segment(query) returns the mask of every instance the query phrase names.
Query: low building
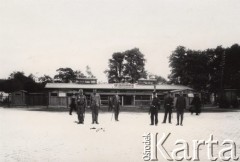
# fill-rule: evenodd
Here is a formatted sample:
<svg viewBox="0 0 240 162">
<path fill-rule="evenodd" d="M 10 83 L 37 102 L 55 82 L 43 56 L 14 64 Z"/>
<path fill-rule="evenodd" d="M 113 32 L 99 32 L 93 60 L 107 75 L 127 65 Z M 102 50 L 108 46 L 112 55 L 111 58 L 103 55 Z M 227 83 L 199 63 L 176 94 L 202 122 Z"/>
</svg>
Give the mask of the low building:
<svg viewBox="0 0 240 162">
<path fill-rule="evenodd" d="M 112 83 L 98 84 L 94 83 L 90 84 L 89 82 L 87 83 L 81 82 L 83 83 L 47 83 L 45 87 L 48 92 L 48 106 L 61 106 L 66 107 L 70 104 L 70 100 L 71 96 L 78 92 L 79 89 L 83 89 L 84 93 L 89 101 L 90 95 L 95 88 L 100 95 L 102 105 L 108 105 L 109 97 L 114 95 L 118 93 L 121 99 L 121 106 L 137 106 L 141 107 L 142 106 L 149 105 L 152 99 L 152 93 L 155 89 L 159 98 L 163 102 L 164 97 L 166 92 L 170 91 L 179 90 L 185 90 L 192 91 L 192 89 L 186 86 L 174 85 L 163 84 L 159 85 L 155 85 L 153 80 L 147 80 L 145 79 L 135 84 L 125 83 Z M 148 84 L 144 84 L 145 81 Z"/>
</svg>

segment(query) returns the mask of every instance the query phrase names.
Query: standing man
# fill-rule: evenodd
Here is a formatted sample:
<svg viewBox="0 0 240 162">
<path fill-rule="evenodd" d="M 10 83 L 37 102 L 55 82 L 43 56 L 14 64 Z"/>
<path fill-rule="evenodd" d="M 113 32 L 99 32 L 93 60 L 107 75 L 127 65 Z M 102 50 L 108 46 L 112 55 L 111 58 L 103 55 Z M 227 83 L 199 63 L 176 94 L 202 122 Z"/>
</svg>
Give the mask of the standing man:
<svg viewBox="0 0 240 162">
<path fill-rule="evenodd" d="M 196 113 L 196 115 L 200 115 L 199 114 L 201 111 L 201 101 L 198 94 L 195 94 L 193 99 L 191 103 L 191 105 L 193 105 L 195 109 Z"/>
<path fill-rule="evenodd" d="M 79 123 L 77 124 L 84 124 L 85 111 L 87 104 L 87 100 L 85 95 L 83 95 L 83 91 L 81 88 L 79 91 L 79 96 L 77 98 L 76 104 L 78 117 Z"/>
<path fill-rule="evenodd" d="M 173 99 L 170 95 L 170 92 L 168 92 L 167 95 L 164 100 L 164 106 L 165 110 L 164 119 L 162 123 L 166 123 L 167 115 L 169 115 L 168 120 L 171 125 L 171 118 L 173 103 Z"/>
<path fill-rule="evenodd" d="M 176 124 L 178 127 L 179 123 L 179 117 L 181 118 L 180 123 L 181 126 L 183 126 L 182 122 L 183 124 L 183 119 L 184 109 L 186 109 L 186 100 L 184 96 L 183 98 L 183 92 L 180 92 L 180 95 L 177 99 L 176 104 L 177 118 L 177 124 Z"/>
<path fill-rule="evenodd" d="M 108 111 L 112 111 L 113 107 L 113 96 L 110 96 L 108 101 L 109 107 L 108 106 Z"/>
<path fill-rule="evenodd" d="M 72 111 L 76 111 L 76 94 L 73 94 L 71 98 L 70 108 L 69 113 L 69 115 L 72 115 Z"/>
<path fill-rule="evenodd" d="M 152 102 L 150 106 L 149 114 L 151 114 L 150 116 L 151 120 L 151 124 L 149 125 L 154 125 L 154 121 L 155 121 L 155 125 L 159 124 L 158 123 L 158 110 L 160 107 L 160 101 L 157 96 L 155 90 L 153 93 L 153 97 Z"/>
<path fill-rule="evenodd" d="M 119 95 L 118 94 L 118 93 L 114 96 L 113 101 L 113 106 L 115 117 L 115 121 L 119 121 L 118 118 L 120 106 L 120 101 L 121 103 Z"/>
<path fill-rule="evenodd" d="M 92 112 L 92 123 L 93 125 L 95 121 L 96 124 L 100 124 L 98 122 L 98 113 L 100 106 L 100 95 L 96 93 L 96 89 L 94 89 L 93 92 L 93 94 L 91 94 L 90 99 L 90 105 Z"/>
</svg>

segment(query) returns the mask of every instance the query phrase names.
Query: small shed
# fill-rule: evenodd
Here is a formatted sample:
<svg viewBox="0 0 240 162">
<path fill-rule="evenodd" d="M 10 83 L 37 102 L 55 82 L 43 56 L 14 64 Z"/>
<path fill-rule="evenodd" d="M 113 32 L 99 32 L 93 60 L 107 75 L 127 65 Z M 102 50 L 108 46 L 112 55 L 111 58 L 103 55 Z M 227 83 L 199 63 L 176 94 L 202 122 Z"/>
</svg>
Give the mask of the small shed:
<svg viewBox="0 0 240 162">
<path fill-rule="evenodd" d="M 10 100 L 10 104 L 12 105 L 21 106 L 25 106 L 26 104 L 26 97 L 27 91 L 21 90 L 20 91 L 16 91 L 11 93 Z"/>
</svg>

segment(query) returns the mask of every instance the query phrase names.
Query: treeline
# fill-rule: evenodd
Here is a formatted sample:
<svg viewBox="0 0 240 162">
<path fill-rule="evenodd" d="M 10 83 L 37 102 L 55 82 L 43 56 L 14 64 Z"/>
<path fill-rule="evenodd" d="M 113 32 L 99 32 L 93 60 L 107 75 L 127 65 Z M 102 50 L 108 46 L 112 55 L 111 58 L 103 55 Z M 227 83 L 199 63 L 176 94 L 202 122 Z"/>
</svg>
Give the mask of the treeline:
<svg viewBox="0 0 240 162">
<path fill-rule="evenodd" d="M 182 46 L 178 46 L 172 53 L 169 59 L 171 70 L 171 74 L 169 75 L 169 79 L 170 83 L 179 84 L 189 86 L 199 91 L 213 93 L 217 94 L 220 91 L 224 89 L 240 89 L 240 46 L 237 44 L 235 44 L 230 47 L 226 48 L 219 46 L 215 48 L 199 51 L 188 49 Z"/>
<path fill-rule="evenodd" d="M 74 70 L 68 67 L 64 68 L 60 68 L 56 70 L 57 73 L 53 78 L 48 75 L 44 75 L 44 76 L 38 78 L 31 74 L 27 76 L 22 72 L 18 71 L 11 73 L 7 80 L 1 80 L 0 83 L 0 91 L 4 91 L 4 92 L 8 93 L 20 90 L 24 90 L 28 92 L 39 92 L 44 91 L 44 86 L 45 88 L 46 83 L 54 83 L 52 82 L 61 83 L 66 83 L 75 82 L 80 78 L 84 78 L 89 77 L 94 78 L 95 76 L 93 75 L 89 66 L 87 66 L 86 69 L 86 75 L 85 75 L 79 70 Z"/>
</svg>

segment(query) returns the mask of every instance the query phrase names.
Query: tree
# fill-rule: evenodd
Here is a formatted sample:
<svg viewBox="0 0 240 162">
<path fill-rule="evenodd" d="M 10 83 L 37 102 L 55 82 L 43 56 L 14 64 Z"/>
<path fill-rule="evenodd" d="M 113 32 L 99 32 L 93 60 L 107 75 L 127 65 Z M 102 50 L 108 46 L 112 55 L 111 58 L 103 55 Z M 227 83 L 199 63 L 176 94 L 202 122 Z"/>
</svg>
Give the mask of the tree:
<svg viewBox="0 0 240 162">
<path fill-rule="evenodd" d="M 107 74 L 109 84 L 110 83 L 118 83 L 122 82 L 123 78 L 123 74 L 124 66 L 123 64 L 125 55 L 123 53 L 119 52 L 113 54 L 111 59 L 109 59 L 109 69 L 104 72 Z"/>
<path fill-rule="evenodd" d="M 38 82 L 45 83 L 52 83 L 53 81 L 53 77 L 52 79 L 49 75 L 45 75 L 41 77 L 40 76 L 38 80 L 40 81 Z"/>
<path fill-rule="evenodd" d="M 125 76 L 129 76 L 130 77 L 129 81 L 132 83 L 136 83 L 139 78 L 146 78 L 147 76 L 147 72 L 145 70 L 145 61 L 146 61 L 143 54 L 140 52 L 138 48 L 133 48 L 135 49 L 128 50 L 124 52 L 126 62 L 124 64 L 124 68 L 125 66 L 123 73 Z"/>
<path fill-rule="evenodd" d="M 91 68 L 88 66 L 86 66 L 86 72 L 89 78 L 95 78 L 95 77 L 92 73 Z"/>
<path fill-rule="evenodd" d="M 8 79 L 9 80 L 5 80 L 0 87 L 2 87 L 2 90 L 8 93 L 20 90 L 26 90 L 28 92 L 35 92 L 43 90 L 44 86 L 43 84 L 36 83 L 34 80 L 34 76 L 30 74 L 28 77 L 24 75 L 24 72 L 20 72 L 19 71 L 11 73 Z"/>
<path fill-rule="evenodd" d="M 164 77 L 157 75 L 155 75 L 155 77 L 157 81 L 158 85 L 160 83 L 167 83 L 167 81 Z"/>
<path fill-rule="evenodd" d="M 200 91 L 205 90 L 208 82 L 208 65 L 207 67 L 208 61 L 208 57 L 202 52 L 200 51 L 188 50 L 187 51 L 185 47 L 179 46 L 175 50 L 170 57 L 170 65 L 172 68 L 172 73 L 170 76 L 170 82 L 177 84 L 180 84 L 192 87 L 193 88 Z"/>
<path fill-rule="evenodd" d="M 74 71 L 74 73 L 76 77 L 76 79 L 85 78 L 87 77 L 79 70 L 75 70 L 77 71 Z"/>
<path fill-rule="evenodd" d="M 56 71 L 59 73 L 55 75 L 54 78 L 56 81 L 57 82 L 67 83 L 71 82 L 75 82 L 76 80 L 76 76 L 74 72 L 71 68 L 65 67 L 67 68 L 60 68 L 56 70 Z"/>
</svg>

